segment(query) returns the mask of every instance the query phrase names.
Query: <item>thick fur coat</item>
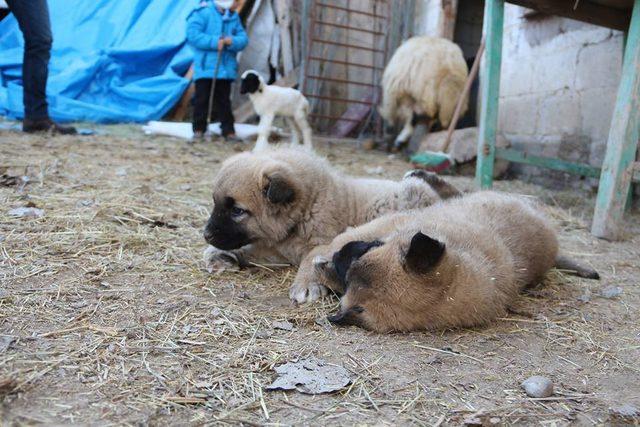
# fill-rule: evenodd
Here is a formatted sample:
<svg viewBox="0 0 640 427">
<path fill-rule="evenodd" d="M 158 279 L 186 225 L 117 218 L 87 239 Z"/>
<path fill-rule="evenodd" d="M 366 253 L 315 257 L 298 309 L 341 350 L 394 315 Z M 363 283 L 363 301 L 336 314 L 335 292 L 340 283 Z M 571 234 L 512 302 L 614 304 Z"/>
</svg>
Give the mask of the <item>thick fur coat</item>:
<svg viewBox="0 0 640 427">
<path fill-rule="evenodd" d="M 458 194 L 456 190 L 436 176 L 419 171 L 409 174 L 400 182 L 379 179 L 357 178 L 344 175 L 333 168 L 326 160 L 303 148 L 276 147 L 257 152 L 247 152 L 236 155 L 225 161 L 214 179 L 213 192 L 214 208 L 204 232 L 205 239 L 211 245 L 204 253 L 205 262 L 210 270 L 257 262 L 284 262 L 301 265 L 289 295 L 297 302 L 313 301 L 326 293 L 326 289 L 311 280 L 314 272 L 311 260 L 337 235 L 349 227 L 360 225 L 387 213 L 428 206 L 440 200 L 439 192 L 446 197 Z"/>
<path fill-rule="evenodd" d="M 380 332 L 457 327 L 468 327 L 485 324 L 502 315 L 524 287 L 538 283 L 555 263 L 558 252 L 558 242 L 552 225 L 535 203 L 522 197 L 487 191 L 476 193 L 438 204 L 416 212 L 390 214 L 356 228 L 348 230 L 334 239 L 327 252 L 314 260 L 318 280 L 342 295 L 339 313 L 329 318 L 335 323 L 353 324 Z"/>
</svg>

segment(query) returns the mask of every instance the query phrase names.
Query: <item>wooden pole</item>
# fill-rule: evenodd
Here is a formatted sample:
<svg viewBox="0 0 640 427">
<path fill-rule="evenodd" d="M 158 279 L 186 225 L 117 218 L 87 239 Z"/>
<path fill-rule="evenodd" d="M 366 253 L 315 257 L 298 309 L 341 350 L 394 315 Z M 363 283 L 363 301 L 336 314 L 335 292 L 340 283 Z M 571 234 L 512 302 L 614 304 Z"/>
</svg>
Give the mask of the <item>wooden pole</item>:
<svg viewBox="0 0 640 427">
<path fill-rule="evenodd" d="M 621 225 L 627 196 L 634 169 L 635 156 L 640 132 L 640 0 L 635 0 L 631 22 L 626 43 L 621 80 L 619 87 L 602 170 L 591 232 L 598 237 L 613 240 L 620 239 L 622 235 Z"/>
<path fill-rule="evenodd" d="M 462 107 L 468 98 L 471 87 L 477 75 L 481 58 L 484 52 L 485 46 L 485 42 L 483 38 L 478 49 L 477 53 L 466 81 L 463 90 L 460 95 L 456 105 L 452 119 L 448 129 L 444 144 L 442 146 L 440 151 L 446 153 L 451 142 L 453 133 L 454 132 L 462 110 Z"/>
<path fill-rule="evenodd" d="M 498 117 L 499 94 L 504 18 L 504 0 L 486 0 L 484 18 L 484 35 L 486 42 L 486 47 L 480 82 L 480 111 L 481 109 L 479 128 L 478 151 L 476 169 L 476 183 L 481 188 L 491 188 L 493 181 L 493 175 Z"/>
<path fill-rule="evenodd" d="M 293 56 L 290 29 L 289 29 L 291 21 L 291 6 L 288 0 L 276 0 L 276 10 L 278 17 L 278 23 L 280 34 L 282 59 L 283 61 L 284 75 L 289 75 L 294 68 L 293 61 Z"/>
</svg>

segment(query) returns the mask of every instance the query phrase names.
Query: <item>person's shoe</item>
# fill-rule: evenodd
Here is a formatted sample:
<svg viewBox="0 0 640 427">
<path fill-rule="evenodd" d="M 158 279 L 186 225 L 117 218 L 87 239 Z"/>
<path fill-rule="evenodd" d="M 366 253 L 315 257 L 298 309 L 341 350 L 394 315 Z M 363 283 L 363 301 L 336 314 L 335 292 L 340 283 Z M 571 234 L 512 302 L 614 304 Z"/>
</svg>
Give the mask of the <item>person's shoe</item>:
<svg viewBox="0 0 640 427">
<path fill-rule="evenodd" d="M 202 131 L 195 131 L 193 134 L 192 140 L 190 141 L 195 142 L 203 142 L 205 138 L 205 133 Z"/>
<path fill-rule="evenodd" d="M 230 133 L 232 134 L 225 135 L 224 138 L 225 142 L 240 143 L 244 141 L 235 134 L 236 133 Z"/>
<path fill-rule="evenodd" d="M 58 124 L 54 122 L 49 118 L 41 119 L 34 120 L 25 118 L 23 121 L 22 128 L 23 132 L 27 133 L 31 133 L 46 132 L 53 134 L 72 135 L 77 134 L 76 128 L 72 126 L 65 126 Z"/>
</svg>

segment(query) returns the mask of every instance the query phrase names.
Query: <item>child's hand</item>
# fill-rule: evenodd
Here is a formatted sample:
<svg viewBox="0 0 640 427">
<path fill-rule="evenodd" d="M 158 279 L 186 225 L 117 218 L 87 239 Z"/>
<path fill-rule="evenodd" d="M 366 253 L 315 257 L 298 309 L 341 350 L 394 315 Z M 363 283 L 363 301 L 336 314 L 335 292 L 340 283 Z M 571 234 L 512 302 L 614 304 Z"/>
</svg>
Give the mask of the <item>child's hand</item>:
<svg viewBox="0 0 640 427">
<path fill-rule="evenodd" d="M 218 43 L 217 49 L 219 50 L 223 50 L 225 46 L 230 46 L 232 43 L 232 39 L 229 37 L 221 38 L 223 37 L 219 38 Z"/>
</svg>

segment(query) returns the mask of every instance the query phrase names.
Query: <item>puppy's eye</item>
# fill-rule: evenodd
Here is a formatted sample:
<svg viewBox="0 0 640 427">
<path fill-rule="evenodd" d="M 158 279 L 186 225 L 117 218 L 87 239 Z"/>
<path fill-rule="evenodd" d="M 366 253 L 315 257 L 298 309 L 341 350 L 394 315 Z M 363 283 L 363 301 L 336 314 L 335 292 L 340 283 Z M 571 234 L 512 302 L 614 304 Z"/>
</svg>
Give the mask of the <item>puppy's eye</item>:
<svg viewBox="0 0 640 427">
<path fill-rule="evenodd" d="M 247 213 L 247 211 L 243 209 L 236 206 L 234 206 L 231 210 L 231 216 L 236 218 L 242 216 Z"/>
</svg>

